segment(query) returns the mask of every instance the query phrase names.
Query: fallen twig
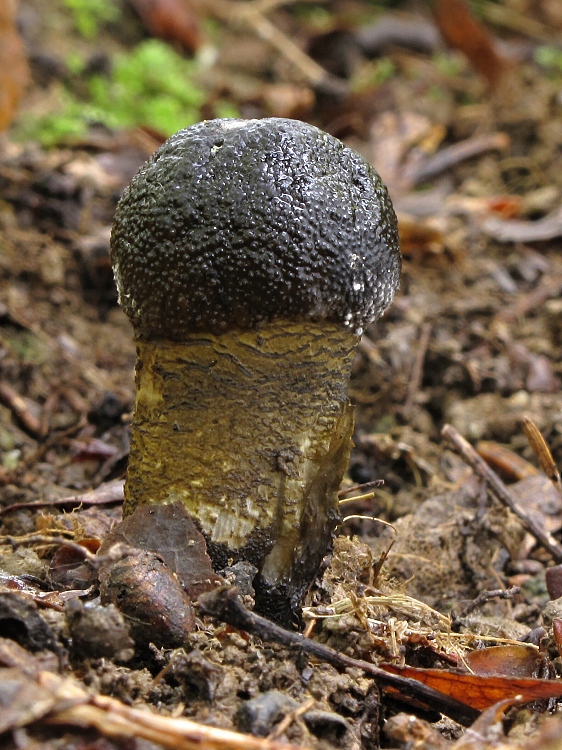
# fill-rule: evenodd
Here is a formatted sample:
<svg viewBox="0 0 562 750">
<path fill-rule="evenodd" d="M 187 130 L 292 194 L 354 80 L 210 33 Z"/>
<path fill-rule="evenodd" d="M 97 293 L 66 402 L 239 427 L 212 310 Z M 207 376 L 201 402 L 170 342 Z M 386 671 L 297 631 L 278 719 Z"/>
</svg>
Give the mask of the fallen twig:
<svg viewBox="0 0 562 750">
<path fill-rule="evenodd" d="M 415 186 L 449 169 L 453 166 L 467 159 L 472 158 L 488 151 L 506 151 L 510 144 L 509 136 L 502 132 L 475 136 L 443 148 L 433 155 L 426 158 L 419 163 L 415 163 L 410 167 L 405 169 L 403 177 L 407 180 L 410 185 Z"/>
<path fill-rule="evenodd" d="M 546 530 L 540 528 L 533 519 L 524 512 L 514 501 L 507 487 L 499 477 L 478 454 L 474 448 L 450 425 L 445 425 L 442 430 L 443 436 L 480 478 L 484 480 L 489 489 L 496 498 L 516 514 L 524 527 L 552 556 L 557 563 L 562 563 L 562 548 Z"/>
<path fill-rule="evenodd" d="M 213 14 L 221 19 L 230 23 L 247 25 L 261 38 L 266 41 L 288 60 L 294 67 L 298 69 L 311 86 L 342 96 L 349 93 L 347 82 L 332 75 L 302 50 L 285 34 L 279 29 L 265 16 L 264 12 L 281 3 L 269 3 L 258 0 L 251 2 L 232 2 L 232 0 L 207 0 L 206 6 Z"/>
<path fill-rule="evenodd" d="M 415 399 L 422 382 L 423 374 L 423 367 L 425 358 L 429 344 L 431 333 L 431 325 L 426 322 L 421 327 L 418 346 L 411 374 L 409 380 L 407 395 L 403 410 L 403 415 L 406 420 L 410 420 L 415 403 Z"/>
<path fill-rule="evenodd" d="M 549 299 L 557 299 L 562 293 L 562 279 L 559 275 L 549 274 L 547 279 L 542 282 L 532 291 L 522 296 L 512 304 L 505 307 L 499 311 L 495 317 L 493 325 L 502 324 L 508 324 L 523 318 L 530 311 L 538 309 Z"/>
<path fill-rule="evenodd" d="M 26 545 L 33 545 L 62 546 L 71 549 L 79 555 L 95 569 L 99 569 L 103 565 L 109 562 L 115 562 L 122 558 L 135 553 L 136 551 L 125 543 L 117 543 L 110 548 L 106 554 L 102 555 L 96 555 L 91 552 L 84 546 L 78 543 L 60 536 L 38 535 L 31 535 L 24 537 L 18 537 L 6 536 L 2 539 L 14 549 Z"/>
<path fill-rule="evenodd" d="M 282 736 L 282 735 L 294 721 L 312 708 L 316 702 L 314 698 L 310 698 L 294 710 L 289 712 L 279 723 L 269 735 L 267 739 L 275 740 Z"/>
<path fill-rule="evenodd" d="M 364 493 L 369 490 L 380 487 L 384 484 L 384 480 L 380 479 L 376 479 L 368 482 L 355 485 L 348 488 L 338 490 L 338 498 L 344 498 L 342 497 L 356 491 L 360 491 Z M 340 500 L 340 504 L 344 502 L 352 501 L 358 498 L 351 498 L 344 500 Z"/>
<path fill-rule="evenodd" d="M 265 641 L 275 641 L 287 646 L 297 648 L 340 669 L 357 668 L 376 679 L 382 685 L 398 690 L 402 695 L 411 697 L 452 718 L 464 726 L 470 726 L 479 715 L 478 711 L 417 681 L 391 674 L 368 662 L 350 657 L 295 632 L 291 632 L 248 610 L 242 602 L 236 587 L 225 586 L 199 596 L 198 603 L 203 613 L 212 616 L 236 628 L 257 636 Z"/>
<path fill-rule="evenodd" d="M 115 480 L 101 485 L 97 488 L 82 494 L 48 500 L 15 503 L 0 509 L 0 517 L 8 513 L 25 508 L 35 508 L 56 506 L 79 505 L 100 505 L 123 501 L 123 496 L 124 480 Z"/>
<path fill-rule="evenodd" d="M 50 699 L 45 708 L 43 720 L 51 724 L 68 724 L 83 727 L 94 727 L 103 735 L 109 737 L 128 737 L 141 738 L 173 750 L 307 750 L 302 746 L 282 743 L 196 723 L 187 719 L 161 716 L 151 712 L 130 707 L 111 697 L 86 692 L 74 680 L 62 678 L 51 672 L 43 671 L 38 673 L 36 680 L 39 686 L 49 692 Z"/>
<path fill-rule="evenodd" d="M 459 614 L 454 616 L 451 623 L 451 628 L 455 631 L 455 625 L 461 620 L 465 618 L 474 611 L 493 599 L 512 599 L 516 594 L 520 593 L 520 587 L 514 586 L 506 590 L 501 589 L 495 590 L 487 590 L 483 591 L 473 600 L 464 607 Z"/>
<path fill-rule="evenodd" d="M 0 401 L 9 409 L 20 424 L 31 437 L 42 439 L 45 435 L 41 419 L 37 418 L 30 410 L 24 399 L 7 383 L 3 381 L 0 384 Z"/>
<path fill-rule="evenodd" d="M 501 242 L 516 242 L 525 243 L 551 240 L 562 236 L 562 209 L 558 208 L 543 218 L 532 221 L 500 219 L 494 217 L 490 217 L 483 221 L 481 227 L 482 231 L 489 236 Z"/>
</svg>

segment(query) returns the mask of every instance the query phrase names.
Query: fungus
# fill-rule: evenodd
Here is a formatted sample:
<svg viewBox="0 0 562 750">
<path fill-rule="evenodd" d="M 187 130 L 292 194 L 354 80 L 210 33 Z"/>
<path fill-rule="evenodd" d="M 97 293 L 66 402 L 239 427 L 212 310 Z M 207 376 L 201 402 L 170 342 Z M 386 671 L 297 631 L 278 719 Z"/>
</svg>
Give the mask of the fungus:
<svg viewBox="0 0 562 750">
<path fill-rule="evenodd" d="M 301 121 L 272 118 L 257 120 L 227 119 L 203 122 L 174 134 L 136 174 L 117 207 L 111 242 L 111 256 L 121 304 L 132 323 L 137 346 L 136 401 L 123 513 L 130 514 L 137 505 L 182 502 L 205 536 L 216 570 L 238 560 L 250 561 L 259 571 L 254 582 L 257 609 L 287 623 L 314 577 L 329 547 L 338 518 L 337 492 L 349 459 L 354 414 L 347 393 L 353 355 L 364 326 L 378 318 L 390 303 L 399 282 L 400 264 L 396 219 L 385 185 L 364 159 L 335 138 Z"/>
</svg>

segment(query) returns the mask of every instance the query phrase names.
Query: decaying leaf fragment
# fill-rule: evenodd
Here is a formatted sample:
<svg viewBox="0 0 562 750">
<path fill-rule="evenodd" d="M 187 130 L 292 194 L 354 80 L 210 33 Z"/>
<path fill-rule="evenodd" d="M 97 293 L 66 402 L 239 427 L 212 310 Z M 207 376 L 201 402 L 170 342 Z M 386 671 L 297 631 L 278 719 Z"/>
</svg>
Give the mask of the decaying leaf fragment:
<svg viewBox="0 0 562 750">
<path fill-rule="evenodd" d="M 116 543 L 130 546 L 130 554 L 102 566 L 100 573 L 102 602 L 112 602 L 125 618 L 136 644 L 152 643 L 168 647 L 181 646 L 194 625 L 194 614 L 192 602 L 200 593 L 210 590 L 223 581 L 214 573 L 203 536 L 197 529 L 183 505 L 175 503 L 161 506 L 141 506 L 108 534 L 100 548 L 99 555 L 104 556 Z"/>
</svg>

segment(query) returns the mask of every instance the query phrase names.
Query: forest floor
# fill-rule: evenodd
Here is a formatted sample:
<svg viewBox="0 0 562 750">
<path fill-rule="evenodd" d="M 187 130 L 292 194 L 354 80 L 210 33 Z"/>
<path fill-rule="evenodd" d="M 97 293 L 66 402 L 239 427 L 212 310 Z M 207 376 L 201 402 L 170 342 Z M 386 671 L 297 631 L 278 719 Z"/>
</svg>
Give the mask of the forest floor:
<svg viewBox="0 0 562 750">
<path fill-rule="evenodd" d="M 452 706 L 444 719 L 428 704 L 381 688 L 381 681 L 358 666 L 342 667 L 270 639 L 196 614 L 181 648 L 152 643 L 147 635 L 131 640 L 122 614 L 99 601 L 98 570 L 91 557 L 120 518 L 133 401 L 135 348 L 130 324 L 118 306 L 109 257 L 110 224 L 121 190 L 167 134 L 155 128 L 112 129 L 98 124 L 43 146 L 29 138 L 29 123 L 58 110 L 62 90 L 84 97 L 78 75 L 69 70 L 73 53 L 105 75 L 113 58 L 147 36 L 128 4 L 89 41 L 78 33 L 64 4 L 31 0 L 19 4 L 19 29 L 28 51 L 31 79 L 14 125 L 3 136 L 0 157 L 0 659 L 14 687 L 8 698 L 0 693 L 1 747 L 87 748 L 276 747 L 276 741 L 317 750 L 393 747 L 516 748 L 562 741 L 562 723 L 545 721 L 557 708 L 548 690 L 523 710 L 510 707 L 522 683 L 486 682 L 490 674 L 552 683 L 562 673 L 558 653 L 562 616 L 559 537 L 562 530 L 562 495 L 548 457 L 562 465 L 562 56 L 557 3 L 533 3 L 522 17 L 509 2 L 483 5 L 504 10 L 485 22 L 495 44 L 485 66 L 445 45 L 426 6 L 381 16 L 373 4 L 347 0 L 327 4 L 287 4 L 251 21 L 227 18 L 224 4 L 209 2 L 215 16 L 193 21 L 215 56 L 195 74 L 200 118 L 225 113 L 225 103 L 242 117 L 280 116 L 302 118 L 341 138 L 375 165 L 388 186 L 398 214 L 404 262 L 401 289 L 386 316 L 366 331 L 353 367 L 351 397 L 356 406 L 355 445 L 342 491 L 342 521 L 333 557 L 305 601 L 304 624 L 310 638 L 358 660 L 466 675 L 475 681 L 437 688 L 481 710 L 505 698 L 508 703 L 479 719 L 479 740 L 469 740 Z M 458 450 L 459 435 L 467 439 L 500 477 L 519 515 L 497 499 L 486 471 L 475 472 Z M 246 738 L 185 740 L 179 717 L 264 738 L 261 746 Z M 147 729 L 137 714 L 118 714 L 123 707 L 146 708 L 169 719 L 168 724 Z M 276 48 L 258 36 L 256 19 L 266 20 L 282 36 Z M 541 432 L 548 450 L 528 438 L 530 419 Z M 317 63 L 330 72 L 321 85 L 312 85 Z M 295 60 L 293 40 L 311 56 Z M 468 693 L 488 690 L 488 698 L 476 702 Z M 189 43 L 203 51 L 197 34 Z"/>
</svg>

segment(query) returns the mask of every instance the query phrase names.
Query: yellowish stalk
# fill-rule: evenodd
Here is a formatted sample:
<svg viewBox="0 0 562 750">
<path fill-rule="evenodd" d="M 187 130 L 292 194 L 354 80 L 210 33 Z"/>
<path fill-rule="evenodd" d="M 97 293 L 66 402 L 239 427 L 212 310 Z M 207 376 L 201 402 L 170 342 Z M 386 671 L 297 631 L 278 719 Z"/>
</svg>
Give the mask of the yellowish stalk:
<svg viewBox="0 0 562 750">
<path fill-rule="evenodd" d="M 339 516 L 337 492 L 348 461 L 353 427 L 353 411 L 346 394 L 357 336 L 341 325 L 278 321 L 252 331 L 231 330 L 220 335 L 192 333 L 182 343 L 137 341 L 137 395 L 128 475 L 125 490 L 125 513 L 129 513 L 139 504 L 182 502 L 205 534 L 216 568 L 239 559 L 251 561 L 261 572 L 256 582 L 258 598 L 273 615 L 284 619 L 310 583 L 326 551 Z"/>
</svg>

